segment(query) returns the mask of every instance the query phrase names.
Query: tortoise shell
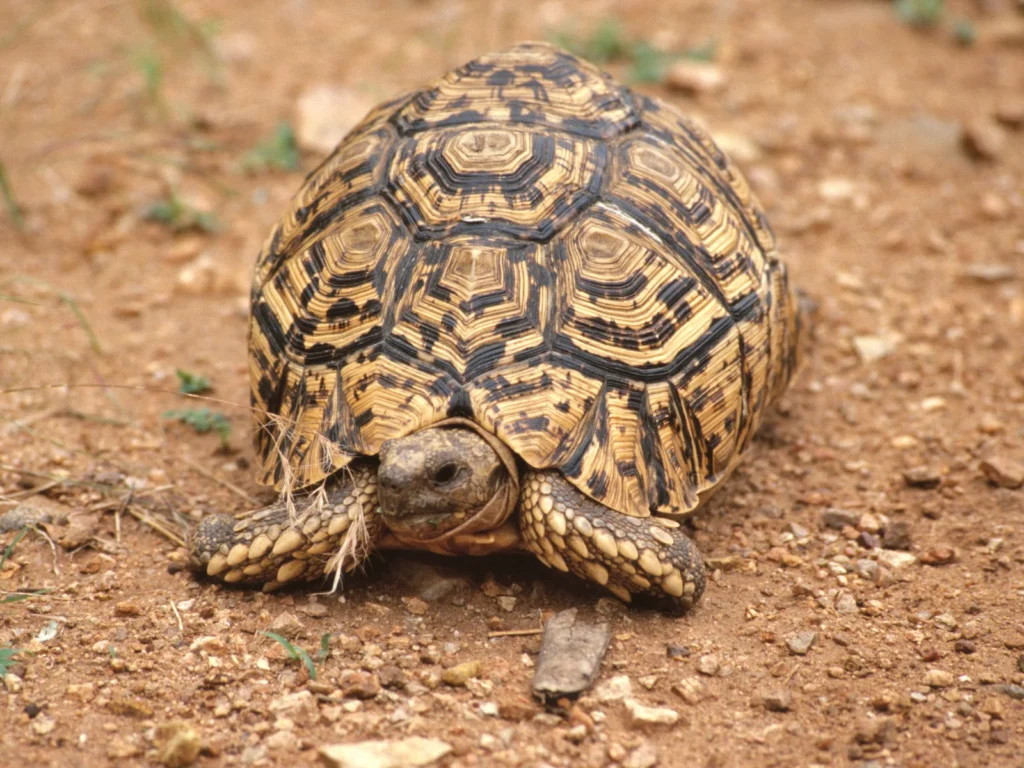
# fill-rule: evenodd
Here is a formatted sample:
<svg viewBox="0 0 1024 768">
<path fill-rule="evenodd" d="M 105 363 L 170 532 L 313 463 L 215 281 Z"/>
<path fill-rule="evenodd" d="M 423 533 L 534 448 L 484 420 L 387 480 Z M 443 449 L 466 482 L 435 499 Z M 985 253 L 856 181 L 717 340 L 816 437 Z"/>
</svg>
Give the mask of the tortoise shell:
<svg viewBox="0 0 1024 768">
<path fill-rule="evenodd" d="M 702 128 L 661 101 L 634 93 L 585 61 L 544 44 L 522 44 L 458 67 L 427 88 L 376 107 L 308 177 L 262 250 L 255 270 L 250 325 L 251 381 L 262 482 L 279 487 L 309 487 L 361 456 L 375 456 L 383 444 L 452 417 L 471 419 L 534 468 L 555 468 L 584 493 L 616 511 L 635 516 L 682 514 L 692 510 L 736 466 L 768 406 L 785 389 L 798 358 L 799 315 L 772 232 L 746 181 Z"/>
</svg>

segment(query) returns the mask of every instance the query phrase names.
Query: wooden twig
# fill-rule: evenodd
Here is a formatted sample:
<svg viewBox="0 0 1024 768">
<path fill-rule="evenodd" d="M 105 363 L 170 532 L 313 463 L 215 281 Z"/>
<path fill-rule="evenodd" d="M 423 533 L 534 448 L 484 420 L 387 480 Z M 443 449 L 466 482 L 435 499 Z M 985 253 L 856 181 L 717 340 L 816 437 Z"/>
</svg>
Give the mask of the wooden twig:
<svg viewBox="0 0 1024 768">
<path fill-rule="evenodd" d="M 183 622 L 180 614 L 173 600 L 169 600 L 169 604 L 176 619 L 179 631 L 183 631 Z"/>
<path fill-rule="evenodd" d="M 126 508 L 132 501 L 134 489 L 130 486 L 129 489 L 121 504 L 115 512 L 115 538 L 118 545 L 121 545 L 121 516 Z"/>
<path fill-rule="evenodd" d="M 488 632 L 488 638 L 527 636 L 538 635 L 543 633 L 543 628 L 537 628 L 533 629 L 505 630 Z"/>
</svg>

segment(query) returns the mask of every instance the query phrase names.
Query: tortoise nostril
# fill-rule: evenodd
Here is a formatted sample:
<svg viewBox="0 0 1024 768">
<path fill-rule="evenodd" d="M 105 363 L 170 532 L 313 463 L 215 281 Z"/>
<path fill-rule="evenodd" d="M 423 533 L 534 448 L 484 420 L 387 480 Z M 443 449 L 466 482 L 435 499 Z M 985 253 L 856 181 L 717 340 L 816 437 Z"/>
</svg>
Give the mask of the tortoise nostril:
<svg viewBox="0 0 1024 768">
<path fill-rule="evenodd" d="M 455 462 L 447 462 L 435 471 L 433 478 L 433 483 L 440 485 L 446 484 L 452 481 L 457 475 L 459 467 Z"/>
</svg>

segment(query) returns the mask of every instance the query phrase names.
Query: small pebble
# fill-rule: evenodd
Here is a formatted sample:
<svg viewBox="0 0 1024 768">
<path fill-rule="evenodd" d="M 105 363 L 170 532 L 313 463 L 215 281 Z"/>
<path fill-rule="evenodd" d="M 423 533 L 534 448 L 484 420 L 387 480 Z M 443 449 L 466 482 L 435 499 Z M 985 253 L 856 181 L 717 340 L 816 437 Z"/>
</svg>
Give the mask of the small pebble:
<svg viewBox="0 0 1024 768">
<path fill-rule="evenodd" d="M 961 639 L 954 644 L 954 650 L 959 653 L 966 654 L 971 654 L 976 651 L 976 647 L 975 643 L 969 640 Z"/>
<path fill-rule="evenodd" d="M 821 520 L 824 527 L 840 530 L 848 526 L 854 528 L 858 525 L 860 518 L 860 514 L 855 511 L 831 507 L 824 510 L 821 515 Z"/>
<path fill-rule="evenodd" d="M 347 669 L 342 671 L 339 681 L 340 690 L 344 696 L 360 699 L 372 699 L 381 691 L 381 685 L 376 675 L 370 672 L 356 669 Z"/>
<path fill-rule="evenodd" d="M 957 559 L 957 554 L 955 549 L 947 545 L 938 545 L 931 548 L 921 555 L 919 559 L 922 563 L 932 566 L 938 566 L 950 564 Z"/>
<path fill-rule="evenodd" d="M 668 88 L 693 95 L 699 95 L 717 92 L 726 86 L 726 76 L 720 67 L 714 64 L 683 59 L 672 65 L 666 74 L 665 83 Z"/>
<path fill-rule="evenodd" d="M 599 684 L 595 690 L 595 694 L 600 702 L 605 703 L 624 699 L 631 696 L 631 683 L 630 678 L 626 675 L 617 675 Z"/>
<path fill-rule="evenodd" d="M 763 706 L 769 711 L 782 713 L 791 711 L 793 707 L 793 698 L 791 693 L 784 689 L 767 694 L 763 699 Z"/>
<path fill-rule="evenodd" d="M 931 669 L 926 672 L 924 679 L 925 684 L 933 688 L 945 688 L 951 686 L 954 681 L 954 676 L 950 673 L 944 670 L 938 669 Z"/>
<path fill-rule="evenodd" d="M 443 671 L 441 677 L 442 682 L 451 686 L 465 686 L 468 680 L 478 676 L 482 670 L 482 663 L 478 660 L 473 660 L 456 665 Z"/>
<path fill-rule="evenodd" d="M 961 145 L 966 153 L 973 159 L 981 161 L 994 161 L 998 159 L 1004 150 L 1005 142 L 1005 132 L 993 121 L 986 118 L 974 118 L 964 125 L 960 137 Z"/>
<path fill-rule="evenodd" d="M 421 768 L 435 763 L 454 749 L 452 745 L 438 739 L 414 736 L 396 740 L 376 740 L 333 744 L 319 747 L 319 755 L 322 763 L 328 768 Z"/>
<path fill-rule="evenodd" d="M 658 762 L 658 755 L 657 748 L 649 742 L 645 742 L 628 754 L 622 761 L 623 768 L 653 768 Z M 609 757 L 611 757 L 611 750 L 609 747 Z"/>
<path fill-rule="evenodd" d="M 897 520 L 889 523 L 883 532 L 882 539 L 882 547 L 889 550 L 909 550 L 912 544 L 911 533 L 911 526 L 909 522 L 902 520 Z"/>
<path fill-rule="evenodd" d="M 699 704 L 704 697 L 706 690 L 704 683 L 699 678 L 693 677 L 683 678 L 679 683 L 672 686 L 672 690 L 684 700 L 687 704 L 694 705 Z"/>
<path fill-rule="evenodd" d="M 840 595 L 835 604 L 836 613 L 847 615 L 858 613 L 858 608 L 857 603 L 853 595 L 847 592 Z"/>
<path fill-rule="evenodd" d="M 679 714 L 676 710 L 666 707 L 651 707 L 644 705 L 632 698 L 628 698 L 624 702 L 629 715 L 631 724 L 635 726 L 660 725 L 672 726 L 679 721 Z"/>
<path fill-rule="evenodd" d="M 423 616 L 429 611 L 429 604 L 425 601 L 417 597 L 403 597 L 402 602 L 409 613 L 418 616 Z"/>
<path fill-rule="evenodd" d="M 697 671 L 701 674 L 708 676 L 713 676 L 717 674 L 720 668 L 720 662 L 717 656 L 713 654 L 707 654 L 700 657 L 697 662 Z"/>
<path fill-rule="evenodd" d="M 882 550 L 878 556 L 878 561 L 893 570 L 898 570 L 906 567 L 912 565 L 917 562 L 917 557 L 911 553 L 893 550 Z"/>
<path fill-rule="evenodd" d="M 938 487 L 941 482 L 941 476 L 938 470 L 931 467 L 921 466 L 917 466 L 904 471 L 903 476 L 906 485 L 910 487 L 924 489 L 933 489 Z"/>
<path fill-rule="evenodd" d="M 203 743 L 200 733 L 189 723 L 182 721 L 171 721 L 157 726 L 154 740 L 158 751 L 157 758 L 161 763 L 169 768 L 184 768 L 196 761 L 199 756 Z"/>
<path fill-rule="evenodd" d="M 1024 465 L 1002 457 L 992 457 L 981 462 L 980 467 L 984 475 L 991 484 L 1004 488 L 1014 490 L 1024 486 Z"/>
<path fill-rule="evenodd" d="M 791 636 L 786 640 L 786 644 L 792 654 L 802 656 L 807 654 L 815 642 L 817 637 L 817 633 L 810 631 L 797 633 Z"/>
<path fill-rule="evenodd" d="M 1004 684 L 995 686 L 995 689 L 1016 700 L 1024 701 L 1024 687 L 1013 684 Z"/>
<path fill-rule="evenodd" d="M 115 610 L 118 615 L 129 616 L 136 616 L 141 613 L 141 609 L 133 602 L 129 601 L 120 601 L 115 606 Z"/>
</svg>

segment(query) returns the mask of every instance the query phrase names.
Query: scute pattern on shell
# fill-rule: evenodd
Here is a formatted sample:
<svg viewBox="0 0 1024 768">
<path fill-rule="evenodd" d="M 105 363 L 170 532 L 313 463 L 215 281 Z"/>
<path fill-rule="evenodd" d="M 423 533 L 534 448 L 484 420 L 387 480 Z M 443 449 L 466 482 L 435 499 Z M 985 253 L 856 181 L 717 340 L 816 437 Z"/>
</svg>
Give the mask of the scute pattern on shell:
<svg viewBox="0 0 1024 768">
<path fill-rule="evenodd" d="M 262 251 L 255 273 L 250 334 L 252 399 L 258 414 L 256 443 L 265 483 L 305 488 L 363 455 L 375 456 L 382 444 L 452 416 L 474 419 L 534 468 L 558 468 L 578 489 L 616 511 L 635 516 L 687 513 L 729 473 L 744 452 L 765 411 L 787 385 L 799 354 L 800 316 L 769 226 L 745 181 L 704 130 L 662 102 L 633 94 L 589 64 L 544 44 L 523 44 L 457 68 L 431 87 L 376 108 L 310 176 Z"/>
</svg>

